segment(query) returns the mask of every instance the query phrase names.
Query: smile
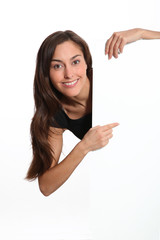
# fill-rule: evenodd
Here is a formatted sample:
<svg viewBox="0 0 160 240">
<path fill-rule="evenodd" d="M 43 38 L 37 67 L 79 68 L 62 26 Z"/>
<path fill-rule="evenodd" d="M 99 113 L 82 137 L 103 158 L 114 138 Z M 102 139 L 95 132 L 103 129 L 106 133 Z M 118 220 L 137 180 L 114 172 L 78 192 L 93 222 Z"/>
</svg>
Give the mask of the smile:
<svg viewBox="0 0 160 240">
<path fill-rule="evenodd" d="M 76 85 L 79 79 L 77 79 L 71 82 L 64 82 L 63 85 L 65 85 L 67 87 L 72 87 Z"/>
</svg>

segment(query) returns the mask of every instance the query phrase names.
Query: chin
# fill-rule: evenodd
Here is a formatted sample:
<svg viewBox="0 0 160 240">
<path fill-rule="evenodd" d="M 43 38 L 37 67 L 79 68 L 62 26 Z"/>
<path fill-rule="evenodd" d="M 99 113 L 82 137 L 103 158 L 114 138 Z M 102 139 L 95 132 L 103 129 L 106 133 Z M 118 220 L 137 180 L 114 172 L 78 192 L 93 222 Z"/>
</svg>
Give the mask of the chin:
<svg viewBox="0 0 160 240">
<path fill-rule="evenodd" d="M 67 92 L 63 93 L 62 94 L 67 97 L 72 97 L 70 98 L 74 97 L 78 97 L 80 93 L 80 91 L 69 91 L 66 93 Z"/>
</svg>

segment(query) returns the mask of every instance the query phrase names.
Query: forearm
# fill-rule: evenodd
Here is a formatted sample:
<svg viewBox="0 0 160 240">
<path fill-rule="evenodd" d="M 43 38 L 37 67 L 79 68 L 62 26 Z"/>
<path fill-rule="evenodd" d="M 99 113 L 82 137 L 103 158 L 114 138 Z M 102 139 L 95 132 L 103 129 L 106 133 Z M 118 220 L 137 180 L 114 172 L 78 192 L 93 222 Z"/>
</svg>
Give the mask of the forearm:
<svg viewBox="0 0 160 240">
<path fill-rule="evenodd" d="M 52 193 L 58 189 L 70 176 L 75 169 L 83 159 L 86 155 L 88 152 L 97 150 L 107 145 L 112 137 L 112 128 L 113 128 L 119 125 L 118 123 L 111 123 L 113 124 L 109 124 L 102 126 L 97 126 L 92 128 L 87 132 L 83 138 L 74 148 L 62 162 L 52 167 L 37 179 L 39 179 L 39 184 L 41 192 L 46 196 L 50 195 Z"/>
<path fill-rule="evenodd" d="M 156 31 L 147 30 L 143 29 L 138 29 L 138 30 L 140 34 L 140 38 L 143 39 L 160 39 L 160 32 Z"/>
<path fill-rule="evenodd" d="M 46 196 L 47 196 L 54 192 L 55 191 L 68 179 L 75 169 L 83 159 L 87 153 L 88 152 L 84 146 L 83 142 L 82 141 L 78 143 L 74 148 L 68 155 L 64 160 L 55 166 L 51 168 L 47 171 L 41 176 L 39 178 L 39 184 L 41 192 Z"/>
</svg>

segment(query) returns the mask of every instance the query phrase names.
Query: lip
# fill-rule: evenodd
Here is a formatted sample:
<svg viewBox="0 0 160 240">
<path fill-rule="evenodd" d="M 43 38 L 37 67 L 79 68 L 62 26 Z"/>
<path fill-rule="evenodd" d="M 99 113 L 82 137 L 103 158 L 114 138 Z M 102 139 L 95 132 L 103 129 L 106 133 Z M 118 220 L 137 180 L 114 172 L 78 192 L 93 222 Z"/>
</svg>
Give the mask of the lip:
<svg viewBox="0 0 160 240">
<path fill-rule="evenodd" d="M 78 83 L 79 79 L 80 78 L 77 79 L 72 81 L 64 82 L 62 83 L 64 87 L 68 88 L 72 88 L 73 87 Z"/>
</svg>

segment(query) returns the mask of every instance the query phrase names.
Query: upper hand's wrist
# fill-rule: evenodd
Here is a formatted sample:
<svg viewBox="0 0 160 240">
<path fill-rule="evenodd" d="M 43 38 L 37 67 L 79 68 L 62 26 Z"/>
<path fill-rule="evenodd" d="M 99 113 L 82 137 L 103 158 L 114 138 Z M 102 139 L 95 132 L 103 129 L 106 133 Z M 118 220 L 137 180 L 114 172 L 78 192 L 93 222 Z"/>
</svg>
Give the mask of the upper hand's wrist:
<svg viewBox="0 0 160 240">
<path fill-rule="evenodd" d="M 134 29 L 133 30 L 134 33 L 135 31 L 135 40 L 139 40 L 144 38 L 144 35 L 146 30 L 145 30 L 141 28 L 136 28 Z M 132 31 L 132 30 L 131 30 L 131 31 Z"/>
<path fill-rule="evenodd" d="M 146 30 L 144 29 L 138 28 L 138 32 L 139 32 L 140 39 L 145 39 L 145 34 Z"/>
</svg>

